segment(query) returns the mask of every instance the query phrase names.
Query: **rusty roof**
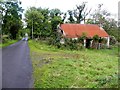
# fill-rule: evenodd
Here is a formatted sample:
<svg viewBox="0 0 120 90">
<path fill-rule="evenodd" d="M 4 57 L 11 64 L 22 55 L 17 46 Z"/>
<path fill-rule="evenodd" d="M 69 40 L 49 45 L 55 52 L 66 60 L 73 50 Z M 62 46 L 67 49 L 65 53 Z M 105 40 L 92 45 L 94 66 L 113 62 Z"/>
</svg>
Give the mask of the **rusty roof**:
<svg viewBox="0 0 120 90">
<path fill-rule="evenodd" d="M 87 37 L 91 38 L 95 35 L 98 35 L 100 37 L 108 37 L 109 36 L 106 31 L 102 28 L 101 29 L 98 25 L 90 24 L 61 24 L 61 28 L 65 33 L 65 37 L 72 38 L 80 37 L 80 36 L 84 34 L 82 33 L 85 33 Z"/>
</svg>

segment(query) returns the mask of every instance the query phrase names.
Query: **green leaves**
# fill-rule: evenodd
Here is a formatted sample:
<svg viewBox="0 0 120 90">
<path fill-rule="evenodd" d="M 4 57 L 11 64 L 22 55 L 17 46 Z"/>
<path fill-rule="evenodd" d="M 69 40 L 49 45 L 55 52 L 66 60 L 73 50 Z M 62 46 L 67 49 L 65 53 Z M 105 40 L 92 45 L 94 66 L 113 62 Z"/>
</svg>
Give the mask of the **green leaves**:
<svg viewBox="0 0 120 90">
<path fill-rule="evenodd" d="M 12 39 L 16 39 L 17 36 L 16 36 L 20 28 L 21 30 L 22 26 L 22 23 L 21 18 L 22 20 L 22 15 L 23 9 L 21 8 L 16 0 L 8 0 L 2 4 L 3 9 L 3 13 L 4 11 L 5 15 L 3 15 L 3 26 L 2 24 L 3 28 L 3 34 L 7 34 L 10 35 L 11 40 Z"/>
<path fill-rule="evenodd" d="M 57 8 L 55 9 L 50 10 L 50 17 L 53 18 L 56 16 L 59 16 L 63 13 L 58 9 Z"/>
<path fill-rule="evenodd" d="M 93 38 L 94 41 L 97 42 L 98 42 L 99 38 L 98 34 L 97 36 L 96 34 Z"/>
<path fill-rule="evenodd" d="M 51 33 L 52 35 L 53 33 L 56 28 L 58 24 L 62 22 L 62 18 L 60 16 L 61 13 L 59 9 L 55 9 L 49 10 L 48 8 L 46 9 L 40 8 L 42 7 L 38 8 L 32 7 L 28 9 L 25 14 L 26 19 L 25 20 L 27 23 L 27 29 L 28 27 L 31 31 L 31 35 L 32 34 L 32 30 L 31 30 L 33 26 L 34 38 L 45 38 L 50 37 Z"/>
<path fill-rule="evenodd" d="M 45 22 L 45 18 L 47 18 L 47 14 L 45 17 L 44 14 L 48 13 L 46 11 L 48 10 L 45 10 L 45 11 L 40 8 L 31 7 L 31 8 L 26 11 L 25 15 L 26 19 L 25 20 L 27 23 L 27 28 L 29 28 L 31 30 L 33 26 L 34 38 L 36 38 L 42 36 L 42 29 L 43 31 L 45 27 L 44 27 L 46 20 Z M 30 30 L 31 34 L 32 34 L 32 33 Z"/>
</svg>

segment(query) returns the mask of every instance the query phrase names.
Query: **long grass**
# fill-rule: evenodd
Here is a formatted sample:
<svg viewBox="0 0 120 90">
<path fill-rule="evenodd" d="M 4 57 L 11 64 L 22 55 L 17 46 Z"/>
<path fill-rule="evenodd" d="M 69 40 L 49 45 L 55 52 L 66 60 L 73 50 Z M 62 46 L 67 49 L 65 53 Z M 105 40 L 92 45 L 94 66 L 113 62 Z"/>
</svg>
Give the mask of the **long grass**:
<svg viewBox="0 0 120 90">
<path fill-rule="evenodd" d="M 117 88 L 118 86 L 118 54 L 117 47 L 112 49 L 93 50 L 86 49 L 84 50 L 79 51 L 61 50 L 56 48 L 52 46 L 48 46 L 48 45 L 42 42 L 29 41 L 30 51 L 32 61 L 33 69 L 34 87 L 37 88 Z"/>
<path fill-rule="evenodd" d="M 15 43 L 16 42 L 18 41 L 16 40 L 10 40 L 5 43 L 2 43 L 1 41 L 0 46 L 0 48 L 6 47 L 10 45 Z"/>
</svg>

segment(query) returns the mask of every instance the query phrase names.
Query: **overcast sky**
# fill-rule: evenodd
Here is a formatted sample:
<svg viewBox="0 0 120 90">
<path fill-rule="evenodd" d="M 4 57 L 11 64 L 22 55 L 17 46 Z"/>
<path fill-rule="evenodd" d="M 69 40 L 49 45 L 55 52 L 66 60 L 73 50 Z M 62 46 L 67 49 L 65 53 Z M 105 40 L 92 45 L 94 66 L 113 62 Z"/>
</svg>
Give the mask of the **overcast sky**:
<svg viewBox="0 0 120 90">
<path fill-rule="evenodd" d="M 118 12 L 118 3 L 120 0 L 19 0 L 22 1 L 22 6 L 25 10 L 30 7 L 33 6 L 37 7 L 48 8 L 52 9 L 55 8 L 59 8 L 61 11 L 66 12 L 67 10 L 71 10 L 75 8 L 75 6 L 81 4 L 81 2 L 85 1 L 83 2 L 88 2 L 87 5 L 88 8 L 92 8 L 92 10 L 95 10 L 97 7 L 97 5 L 102 3 L 103 5 L 103 9 L 105 9 L 114 15 L 114 18 L 117 18 Z"/>
</svg>

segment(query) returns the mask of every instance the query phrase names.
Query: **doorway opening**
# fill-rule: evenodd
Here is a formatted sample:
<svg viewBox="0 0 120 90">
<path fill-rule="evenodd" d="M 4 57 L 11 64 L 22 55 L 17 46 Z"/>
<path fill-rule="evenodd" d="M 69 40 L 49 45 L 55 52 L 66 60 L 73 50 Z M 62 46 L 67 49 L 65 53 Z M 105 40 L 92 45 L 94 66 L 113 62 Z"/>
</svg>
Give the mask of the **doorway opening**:
<svg viewBox="0 0 120 90">
<path fill-rule="evenodd" d="M 91 46 L 91 40 L 93 39 L 86 39 L 86 48 L 90 48 Z"/>
</svg>

